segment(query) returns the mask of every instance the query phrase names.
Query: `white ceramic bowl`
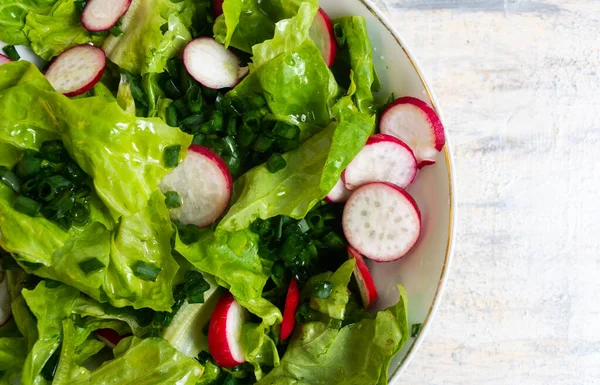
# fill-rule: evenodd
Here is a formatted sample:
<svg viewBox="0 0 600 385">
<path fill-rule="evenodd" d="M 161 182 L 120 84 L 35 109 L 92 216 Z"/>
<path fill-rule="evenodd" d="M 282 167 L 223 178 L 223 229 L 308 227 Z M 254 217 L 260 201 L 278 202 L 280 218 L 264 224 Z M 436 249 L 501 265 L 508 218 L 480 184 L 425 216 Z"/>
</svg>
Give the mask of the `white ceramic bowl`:
<svg viewBox="0 0 600 385">
<path fill-rule="evenodd" d="M 398 298 L 396 284 L 401 283 L 407 291 L 409 304 L 408 308 L 410 324 L 423 323 L 422 328 L 416 338 L 410 338 L 407 344 L 391 364 L 389 373 L 392 383 L 399 384 L 402 371 L 408 364 L 426 335 L 442 297 L 452 254 L 454 213 L 452 162 L 448 144 L 439 155 L 435 165 L 424 168 L 419 174 L 416 182 L 408 189 L 417 202 L 422 213 L 423 223 L 421 238 L 411 253 L 398 261 L 389 263 L 369 263 L 381 298 L 377 304 L 378 308 L 384 308 L 396 302 Z M 376 97 L 385 100 L 393 91 L 396 96 L 414 96 L 426 101 L 433 107 L 444 121 L 432 90 L 428 86 L 414 58 L 405 44 L 390 22 L 373 4 L 370 0 L 320 0 L 322 8 L 333 18 L 348 15 L 364 16 L 367 20 L 370 38 L 374 48 L 375 65 L 384 87 Z"/>
<path fill-rule="evenodd" d="M 389 263 L 368 263 L 373 273 L 380 297 L 377 307 L 383 309 L 398 301 L 397 283 L 403 284 L 407 292 L 409 303 L 409 324 L 423 323 L 422 328 L 416 338 L 410 338 L 405 347 L 393 361 L 390 367 L 389 375 L 393 384 L 401 383 L 400 375 L 412 358 L 427 332 L 442 298 L 452 253 L 454 212 L 452 164 L 448 143 L 439 155 L 435 165 L 424 168 L 419 174 L 416 182 L 408 189 L 417 202 L 422 213 L 423 224 L 421 238 L 411 253 L 398 261 Z M 383 86 L 377 97 L 383 101 L 393 92 L 398 96 L 414 96 L 428 102 L 444 120 L 433 93 L 427 84 L 413 56 L 388 19 L 376 9 L 370 0 L 320 0 L 322 8 L 333 18 L 341 16 L 354 15 L 366 17 L 371 41 L 373 45 L 375 64 Z M 32 62 L 41 68 L 45 63 L 25 47 L 17 47 L 23 59 Z M 0 41 L 0 49 L 6 44 Z"/>
</svg>

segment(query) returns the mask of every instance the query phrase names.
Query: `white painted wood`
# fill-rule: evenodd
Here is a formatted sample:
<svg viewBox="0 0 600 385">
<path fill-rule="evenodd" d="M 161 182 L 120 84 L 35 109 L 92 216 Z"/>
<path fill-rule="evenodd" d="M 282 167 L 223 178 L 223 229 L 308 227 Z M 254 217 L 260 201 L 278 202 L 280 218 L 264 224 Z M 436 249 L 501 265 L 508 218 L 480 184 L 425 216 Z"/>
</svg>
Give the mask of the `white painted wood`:
<svg viewBox="0 0 600 385">
<path fill-rule="evenodd" d="M 423 385 L 563 385 L 600 384 L 600 169 L 600 0 L 378 0 L 415 54 L 439 100 L 446 119 L 456 164 L 458 212 L 456 250 L 445 299 L 427 338 L 398 384 Z"/>
</svg>

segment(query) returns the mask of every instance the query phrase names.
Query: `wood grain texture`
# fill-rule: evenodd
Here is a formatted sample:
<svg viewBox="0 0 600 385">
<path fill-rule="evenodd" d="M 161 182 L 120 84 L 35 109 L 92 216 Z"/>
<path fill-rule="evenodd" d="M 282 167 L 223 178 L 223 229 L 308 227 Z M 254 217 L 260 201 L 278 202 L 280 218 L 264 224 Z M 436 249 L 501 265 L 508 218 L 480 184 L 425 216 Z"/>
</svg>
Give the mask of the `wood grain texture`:
<svg viewBox="0 0 600 385">
<path fill-rule="evenodd" d="M 416 55 L 438 98 L 445 117 L 456 165 L 458 211 L 456 249 L 445 299 L 427 338 L 399 383 L 414 385 L 577 385 L 600 384 L 600 154 L 600 0 L 377 0 Z"/>
</svg>

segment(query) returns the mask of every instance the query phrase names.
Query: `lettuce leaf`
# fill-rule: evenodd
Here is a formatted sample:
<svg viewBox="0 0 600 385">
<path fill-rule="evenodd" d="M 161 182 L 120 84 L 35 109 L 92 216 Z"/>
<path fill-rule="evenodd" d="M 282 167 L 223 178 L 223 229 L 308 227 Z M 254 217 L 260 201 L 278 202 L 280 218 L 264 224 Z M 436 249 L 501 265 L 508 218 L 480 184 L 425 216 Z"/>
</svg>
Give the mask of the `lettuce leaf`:
<svg viewBox="0 0 600 385">
<path fill-rule="evenodd" d="M 334 273 L 328 272 L 312 277 L 308 282 L 304 290 L 305 294 L 310 294 L 316 281 L 327 281 L 331 282 L 333 289 L 331 295 L 325 299 L 313 297 L 310 298 L 310 307 L 328 316 L 333 319 L 344 320 L 345 318 L 347 305 L 350 299 L 350 293 L 348 289 L 348 285 L 353 273 L 355 262 L 354 260 L 348 260 Z"/>
<path fill-rule="evenodd" d="M 407 328 L 407 321 L 399 308 L 406 308 L 405 303 L 406 297 L 401 297 L 400 304 L 388 310 L 378 312 L 375 318 L 366 318 L 352 324 L 339 328 L 339 321 L 335 320 L 303 324 L 297 329 L 280 365 L 256 384 L 263 385 L 278 385 L 323 384 L 338 385 L 387 384 L 387 373 L 390 360 L 401 348 L 405 340 L 404 332 Z"/>
<path fill-rule="evenodd" d="M 125 32 L 118 37 L 109 36 L 104 43 L 103 48 L 112 62 L 120 67 L 136 74 L 159 73 L 163 71 L 168 59 L 178 54 L 192 38 L 190 28 L 199 18 L 199 14 L 206 14 L 210 3 L 206 0 L 184 0 L 180 1 L 170 0 L 134 0 L 127 13 L 122 19 L 121 29 Z"/>
<path fill-rule="evenodd" d="M 280 363 L 280 359 L 276 344 L 269 335 L 270 326 L 265 323 L 258 324 L 254 323 L 247 323 L 243 325 L 242 340 L 242 344 L 244 351 L 244 356 L 247 362 L 253 365 L 256 379 L 259 380 L 264 376 L 263 369 L 272 368 L 277 367 Z"/>
<path fill-rule="evenodd" d="M 331 125 L 328 129 L 324 130 L 311 138 L 298 148 L 283 155 L 287 163 L 286 168 L 274 174 L 268 171 L 266 165 L 260 165 L 252 169 L 243 175 L 234 183 L 233 204 L 219 224 L 219 228 L 226 231 L 233 231 L 247 228 L 256 218 L 266 219 L 280 215 L 284 215 L 299 219 L 303 218 L 314 205 L 322 199 L 324 195 L 321 191 L 320 182 L 323 168 L 330 148 L 335 125 Z"/>
<path fill-rule="evenodd" d="M 274 0 L 270 1 L 250 0 L 225 0 L 223 4 L 223 15 L 216 20 L 213 30 L 215 39 L 227 46 L 232 46 L 243 51 L 250 53 L 254 45 L 262 42 L 273 37 L 275 29 L 275 23 L 281 20 L 290 18 L 295 15 L 302 3 L 308 3 L 318 7 L 318 0 Z"/>
</svg>

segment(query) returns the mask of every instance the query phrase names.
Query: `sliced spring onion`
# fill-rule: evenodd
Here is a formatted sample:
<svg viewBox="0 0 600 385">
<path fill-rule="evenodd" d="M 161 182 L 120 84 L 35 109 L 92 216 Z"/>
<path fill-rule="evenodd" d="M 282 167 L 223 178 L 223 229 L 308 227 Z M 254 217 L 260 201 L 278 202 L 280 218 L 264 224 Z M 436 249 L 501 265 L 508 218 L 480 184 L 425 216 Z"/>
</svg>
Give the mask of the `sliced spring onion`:
<svg viewBox="0 0 600 385">
<path fill-rule="evenodd" d="M 206 137 L 204 134 L 198 134 L 193 137 L 192 144 L 199 145 L 203 145 Z"/>
<path fill-rule="evenodd" d="M 261 135 L 256 139 L 252 145 L 252 147 L 255 151 L 263 153 L 268 151 L 271 148 L 275 141 L 274 139 L 263 135 Z"/>
<path fill-rule="evenodd" d="M 278 121 L 275 125 L 273 129 L 273 134 L 281 138 L 291 140 L 298 140 L 300 135 L 300 131 L 299 127 L 291 125 L 281 121 Z"/>
<path fill-rule="evenodd" d="M 0 169 L 0 179 L 7 187 L 11 188 L 14 192 L 19 193 L 21 190 L 21 182 L 17 176 L 10 170 L 2 166 Z"/>
<path fill-rule="evenodd" d="M 40 210 L 42 205 L 38 202 L 34 200 L 21 195 L 16 198 L 13 204 L 13 208 L 17 211 L 34 218 L 38 214 Z"/>
<path fill-rule="evenodd" d="M 7 46 L 3 47 L 3 50 L 7 57 L 9 57 L 12 61 L 16 61 L 20 60 L 20 56 L 17 51 L 15 47 L 12 45 L 5 45 Z"/>
<path fill-rule="evenodd" d="M 38 194 L 39 198 L 47 202 L 54 200 L 60 193 L 66 190 L 69 190 L 73 188 L 73 183 L 61 175 L 55 175 L 43 179 L 38 186 Z"/>
<path fill-rule="evenodd" d="M 211 116 L 210 120 L 214 131 L 223 131 L 224 121 L 224 117 L 223 112 L 218 110 L 214 110 Z"/>
<path fill-rule="evenodd" d="M 228 100 L 228 106 L 231 111 L 235 114 L 239 116 L 242 116 L 244 112 L 245 106 L 243 99 L 237 96 L 234 96 Z"/>
<path fill-rule="evenodd" d="M 165 119 L 167 124 L 172 127 L 178 127 L 178 121 L 177 110 L 173 102 L 166 109 L 166 115 Z"/>
<path fill-rule="evenodd" d="M 168 77 L 163 84 L 163 89 L 167 97 L 174 100 L 179 99 L 183 96 L 181 91 L 179 87 L 172 78 Z"/>
<path fill-rule="evenodd" d="M 158 276 L 162 269 L 152 264 L 147 263 L 143 261 L 138 261 L 131 267 L 134 275 L 143 280 L 147 281 L 156 282 Z"/>
<path fill-rule="evenodd" d="M 271 155 L 266 164 L 266 166 L 269 172 L 274 173 L 275 173 L 285 168 L 287 164 L 285 160 L 280 154 L 275 153 Z"/>
<path fill-rule="evenodd" d="M 300 230 L 300 232 L 305 233 L 309 231 L 310 229 L 310 228 L 306 220 L 304 218 L 298 222 L 297 225 Z"/>
<path fill-rule="evenodd" d="M 241 148 L 247 148 L 253 143 L 257 136 L 248 126 L 244 125 L 243 125 L 237 137 L 237 140 Z"/>
<path fill-rule="evenodd" d="M 237 127 L 238 123 L 237 119 L 234 116 L 230 116 L 228 121 L 227 124 L 226 133 L 229 135 L 236 135 L 237 133 Z"/>
<path fill-rule="evenodd" d="M 199 128 L 206 120 L 205 114 L 202 112 L 200 112 L 187 117 L 182 121 L 181 122 L 181 126 L 185 129 L 190 132 L 194 132 L 198 133 L 199 132 Z"/>
<path fill-rule="evenodd" d="M 27 179 L 32 177 L 36 175 L 40 172 L 42 164 L 42 159 L 40 159 L 40 154 L 35 151 L 30 150 L 26 150 L 22 159 L 17 165 L 15 170 L 18 177 L 23 179 Z"/>
<path fill-rule="evenodd" d="M 198 113 L 202 111 L 204 104 L 204 100 L 202 94 L 202 89 L 198 86 L 193 86 L 186 91 L 186 97 L 187 103 L 189 108 L 192 113 Z"/>
<path fill-rule="evenodd" d="M 165 193 L 165 203 L 168 209 L 172 209 L 181 207 L 182 202 L 180 197 L 178 193 L 174 191 L 169 191 Z"/>
<path fill-rule="evenodd" d="M 346 244 L 345 240 L 338 234 L 332 231 L 323 237 L 322 242 L 328 247 L 334 249 L 340 249 L 345 248 Z"/>
<path fill-rule="evenodd" d="M 72 191 L 65 191 L 58 196 L 48 204 L 42 207 L 41 211 L 42 215 L 48 219 L 54 221 L 62 218 L 66 216 L 69 211 L 73 208 L 75 203 L 74 194 Z M 62 225 L 67 225 L 67 223 L 61 222 Z"/>
<path fill-rule="evenodd" d="M 204 303 L 204 293 L 210 289 L 210 284 L 205 280 L 203 275 L 199 272 L 193 271 L 186 271 L 184 278 L 184 290 L 187 297 L 188 303 Z"/>
<path fill-rule="evenodd" d="M 82 262 L 78 265 L 80 269 L 85 275 L 89 275 L 91 273 L 102 269 L 106 267 L 101 261 L 96 258 L 92 258 L 86 260 Z"/>
<path fill-rule="evenodd" d="M 67 159 L 67 155 L 62 143 L 59 139 L 54 141 L 47 141 L 43 143 L 40 152 L 41 156 L 45 159 L 53 163 L 63 163 Z"/>
<path fill-rule="evenodd" d="M 181 240 L 185 245 L 189 245 L 198 242 L 200 238 L 200 229 L 198 226 L 191 224 L 186 225 L 180 224 L 176 224 L 177 226 L 178 234 Z"/>
<path fill-rule="evenodd" d="M 73 208 L 70 210 L 69 215 L 75 225 L 80 226 L 84 226 L 89 222 L 90 212 L 85 206 L 79 203 L 75 203 Z"/>
<path fill-rule="evenodd" d="M 334 27 L 334 33 L 338 46 L 342 47 L 345 46 L 346 42 L 346 38 L 344 30 L 341 24 L 335 24 Z"/>
<path fill-rule="evenodd" d="M 255 110 L 247 113 L 243 116 L 242 120 L 244 125 L 248 127 L 255 132 L 257 132 L 261 129 L 263 115 L 260 110 Z"/>
<path fill-rule="evenodd" d="M 422 324 L 420 323 L 416 324 L 412 324 L 411 327 L 411 337 L 414 338 L 418 335 L 422 327 Z"/>
<path fill-rule="evenodd" d="M 328 299 L 331 295 L 333 290 L 333 286 L 331 282 L 327 281 L 317 281 L 314 285 L 312 292 L 312 295 L 317 298 L 324 299 Z"/>
<path fill-rule="evenodd" d="M 173 168 L 178 167 L 181 148 L 181 145 L 173 145 L 165 148 L 163 154 L 163 158 L 165 167 L 169 168 Z"/>
</svg>

